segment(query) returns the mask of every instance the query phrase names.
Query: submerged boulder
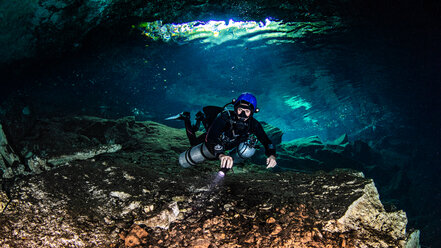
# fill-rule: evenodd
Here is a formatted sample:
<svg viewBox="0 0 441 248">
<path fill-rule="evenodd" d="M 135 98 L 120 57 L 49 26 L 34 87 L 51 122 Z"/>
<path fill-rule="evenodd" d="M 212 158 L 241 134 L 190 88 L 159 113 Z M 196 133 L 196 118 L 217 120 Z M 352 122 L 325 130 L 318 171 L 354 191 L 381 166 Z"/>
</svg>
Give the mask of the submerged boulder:
<svg viewBox="0 0 441 248">
<path fill-rule="evenodd" d="M 325 143 L 317 136 L 305 137 L 282 143 L 278 146 L 277 153 L 277 157 L 278 165 L 284 168 L 299 171 L 312 172 L 320 170 L 330 171 L 336 168 L 343 167 L 343 168 L 362 169 L 362 163 L 357 158 L 358 154 L 353 154 L 352 151 L 353 150 L 352 146 L 349 142 L 346 133 L 334 141 Z M 261 151 L 255 158 L 251 160 L 256 163 L 264 163 L 265 157 Z"/>
<path fill-rule="evenodd" d="M 316 151 L 323 148 L 324 146 L 323 142 L 321 141 L 320 137 L 316 136 L 310 136 L 312 137 L 301 138 L 297 139 L 284 143 L 283 149 L 294 153 L 301 154 L 312 154 Z"/>
<path fill-rule="evenodd" d="M 375 186 L 372 181 L 371 183 L 365 185 L 363 189 L 363 195 L 351 204 L 343 216 L 336 220 L 331 220 L 324 226 L 324 230 L 335 233 L 349 232 L 354 229 L 358 230 L 357 236 L 358 236 L 367 242 L 363 244 L 356 244 L 357 247 L 364 245 L 376 247 L 383 237 L 374 232 L 373 233 L 367 230 L 388 230 L 388 234 L 391 239 L 400 240 L 401 247 L 405 247 L 406 243 L 404 240 L 406 236 L 406 231 L 407 219 L 406 214 L 402 211 L 390 212 L 386 212 L 379 199 L 379 195 Z"/>
<path fill-rule="evenodd" d="M 283 131 L 279 128 L 267 123 L 262 121 L 261 124 L 269 138 L 273 143 L 275 146 L 280 145 L 282 141 Z"/>
<path fill-rule="evenodd" d="M 349 144 L 349 140 L 347 134 L 343 134 L 342 136 L 333 141 L 327 142 L 326 147 L 328 150 L 332 150 L 338 153 L 347 151 L 347 148 Z"/>
<path fill-rule="evenodd" d="M 98 140 L 108 132 L 102 130 L 116 130 L 112 137 L 120 141 L 122 148 L 118 151 L 80 160 L 72 160 L 68 164 L 19 180 L 7 188 L 9 195 L 5 200 L 9 203 L 0 216 L 0 247 L 11 247 L 124 247 L 149 246 L 170 247 L 321 247 L 418 247 L 419 232 L 406 229 L 407 216 L 402 210 L 389 212 L 384 209 L 373 181 L 364 177 L 361 173 L 349 170 L 334 170 L 330 172 L 305 173 L 291 172 L 275 173 L 250 163 L 241 166 L 244 173 L 228 173 L 224 179 L 215 179 L 218 166 L 218 161 L 208 162 L 186 169 L 181 168 L 177 162 L 178 154 L 188 148 L 184 130 L 171 128 L 154 122 L 135 122 L 129 119 L 111 120 L 85 118 L 74 118 L 76 130 L 89 139 L 94 137 Z M 45 125 L 62 127 L 74 120 L 67 118 L 45 120 Z M 67 135 L 61 137 L 74 137 L 72 130 L 63 128 L 52 132 Z M 97 131 L 85 134 L 84 129 L 101 126 Z M 71 143 L 54 140 L 52 142 L 71 146 L 76 142 L 74 138 Z M 40 149 L 51 150 L 42 143 Z M 69 147 L 58 148 L 63 151 Z"/>
<path fill-rule="evenodd" d="M 9 142 L 7 138 L 3 129 L 3 127 L 0 123 L 0 172 L 2 177 L 0 178 L 10 178 L 14 176 L 14 171 L 19 170 L 24 170 L 24 166 L 21 160 L 12 147 Z"/>
<path fill-rule="evenodd" d="M 3 211 L 7 206 L 8 205 L 10 200 L 6 193 L 7 192 L 5 192 L 1 190 L 0 191 L 0 213 L 3 212 Z"/>
<path fill-rule="evenodd" d="M 89 159 L 101 154 L 115 152 L 121 149 L 121 144 L 115 144 L 111 136 L 115 132 L 122 129 L 118 128 L 121 122 L 108 121 L 101 119 L 89 117 L 84 117 L 79 122 L 74 118 L 66 119 L 40 120 L 29 130 L 32 136 L 22 138 L 16 146 L 20 149 L 20 153 L 16 153 L 9 143 L 1 125 L 0 127 L 0 167 L 2 174 L 2 178 L 13 178 L 19 176 L 36 174 L 66 165 L 75 160 L 84 160 Z M 127 120 L 123 119 L 125 124 L 127 124 Z"/>
</svg>

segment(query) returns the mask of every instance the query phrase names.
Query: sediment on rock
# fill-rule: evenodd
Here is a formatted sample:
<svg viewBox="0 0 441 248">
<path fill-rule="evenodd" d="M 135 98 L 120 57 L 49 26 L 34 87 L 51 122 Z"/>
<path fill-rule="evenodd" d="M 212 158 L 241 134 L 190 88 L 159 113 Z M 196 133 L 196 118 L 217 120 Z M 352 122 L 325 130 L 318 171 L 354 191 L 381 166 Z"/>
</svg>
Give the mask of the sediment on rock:
<svg viewBox="0 0 441 248">
<path fill-rule="evenodd" d="M 3 179 L 4 178 L 10 178 L 14 176 L 14 169 L 17 170 L 23 170 L 24 166 L 19 158 L 9 143 L 3 129 L 2 125 L 0 123 L 0 171 Z"/>
<path fill-rule="evenodd" d="M 69 139 L 78 140 L 76 134 L 85 136 L 75 149 L 80 150 L 91 144 L 95 145 L 107 142 L 105 136 L 122 144 L 118 152 L 103 154 L 82 160 L 72 160 L 67 165 L 52 169 L 15 182 L 8 190 L 11 194 L 1 200 L 9 203 L 0 218 L 0 246 L 21 247 L 51 246 L 56 247 L 135 247 L 139 245 L 146 247 L 230 247 L 234 246 L 253 247 L 393 247 L 418 248 L 419 232 L 406 229 L 407 217 L 403 211 L 386 212 L 381 202 L 373 181 L 364 177 L 357 171 L 342 169 L 325 172 L 307 173 L 266 171 L 263 165 L 248 163 L 240 166 L 242 173 L 230 173 L 217 185 L 212 184 L 218 167 L 217 161 L 204 163 L 189 169 L 182 169 L 177 162 L 177 156 L 189 146 L 184 130 L 171 128 L 154 122 L 136 122 L 129 118 L 113 120 L 84 117 L 46 120 L 36 130 L 45 126 L 58 127 L 57 131 L 53 130 L 52 143 L 38 140 L 24 140 L 19 149 L 41 142 L 38 149 L 46 149 L 50 157 L 62 151 L 71 149 Z M 99 140 L 88 144 L 91 139 Z"/>
<path fill-rule="evenodd" d="M 9 144 L 1 125 L 0 126 L 0 167 L 2 174 L 2 178 L 13 178 L 19 176 L 36 174 L 56 168 L 60 166 L 66 165 L 75 160 L 84 160 L 89 159 L 101 154 L 117 152 L 121 149 L 121 145 L 117 144 L 98 144 L 93 146 L 89 145 L 82 148 L 76 147 L 76 143 L 71 143 L 70 147 L 57 147 L 57 140 L 61 142 L 61 137 L 56 137 L 59 139 L 51 139 L 53 135 L 42 139 L 38 139 L 40 143 L 44 139 L 46 139 L 47 144 L 51 143 L 52 149 L 52 154 L 47 154 L 46 149 L 51 148 L 47 146 L 42 150 L 39 150 L 34 147 L 40 147 L 41 144 L 37 144 L 27 137 L 22 142 L 21 157 L 25 158 L 21 159 Z M 35 134 L 38 136 L 43 135 L 40 133 Z M 64 155 L 62 152 L 68 153 Z M 81 134 L 76 135 L 81 137 Z M 61 148 L 61 151 L 56 150 Z M 38 155 L 35 153 L 41 153 Z"/>
</svg>

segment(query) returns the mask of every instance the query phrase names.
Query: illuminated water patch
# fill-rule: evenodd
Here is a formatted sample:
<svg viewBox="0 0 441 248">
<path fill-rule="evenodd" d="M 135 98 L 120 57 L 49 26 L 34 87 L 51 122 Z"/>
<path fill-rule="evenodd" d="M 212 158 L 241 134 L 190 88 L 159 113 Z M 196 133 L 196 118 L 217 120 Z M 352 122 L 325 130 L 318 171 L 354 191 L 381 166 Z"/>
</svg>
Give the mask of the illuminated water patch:
<svg viewBox="0 0 441 248">
<path fill-rule="evenodd" d="M 197 21 L 179 24 L 164 24 L 160 21 L 142 23 L 137 27 L 142 30 L 144 35 L 154 40 L 161 40 L 167 42 L 185 43 L 196 40 L 213 46 L 222 44 L 229 41 L 241 41 L 239 45 L 243 45 L 248 42 L 263 41 L 267 44 L 286 43 L 293 43 L 298 38 L 303 37 L 307 34 L 322 34 L 327 32 L 340 26 L 340 22 L 336 21 L 296 22 L 290 22 L 276 21 L 267 19 L 263 22 L 249 21 L 237 21 L 229 20 L 227 24 L 225 21 L 213 21 L 205 22 Z"/>
<path fill-rule="evenodd" d="M 311 104 L 299 96 L 295 96 L 291 97 L 287 96 L 284 96 L 285 102 L 284 100 L 285 104 L 286 104 L 293 109 L 297 109 L 303 107 L 307 110 L 311 108 Z"/>
</svg>

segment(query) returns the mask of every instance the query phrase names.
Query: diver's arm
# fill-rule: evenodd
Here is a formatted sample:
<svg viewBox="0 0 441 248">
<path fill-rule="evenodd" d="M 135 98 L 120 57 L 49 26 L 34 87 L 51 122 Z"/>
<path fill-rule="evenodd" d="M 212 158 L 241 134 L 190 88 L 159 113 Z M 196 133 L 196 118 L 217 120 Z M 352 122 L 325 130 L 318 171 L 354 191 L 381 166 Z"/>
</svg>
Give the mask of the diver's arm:
<svg viewBox="0 0 441 248">
<path fill-rule="evenodd" d="M 257 120 L 253 119 L 253 132 L 256 136 L 259 141 L 264 145 L 265 149 L 265 153 L 267 157 L 273 156 L 275 160 L 276 156 L 276 151 L 275 147 L 272 142 L 268 137 L 261 124 Z"/>
<path fill-rule="evenodd" d="M 264 145 L 265 149 L 265 153 L 267 157 L 266 163 L 267 167 L 265 168 L 272 168 L 276 166 L 277 165 L 276 156 L 276 151 L 275 147 L 272 143 L 272 142 L 268 137 L 261 124 L 257 120 L 253 119 L 254 128 L 254 133 L 260 142 Z"/>
<path fill-rule="evenodd" d="M 208 129 L 206 137 L 205 142 L 209 151 L 215 155 L 217 159 L 218 158 L 220 154 L 224 154 L 225 150 L 225 148 L 222 143 L 221 143 L 219 138 L 221 134 L 227 123 L 222 116 L 223 115 L 219 115 L 213 122 L 209 129 Z"/>
</svg>

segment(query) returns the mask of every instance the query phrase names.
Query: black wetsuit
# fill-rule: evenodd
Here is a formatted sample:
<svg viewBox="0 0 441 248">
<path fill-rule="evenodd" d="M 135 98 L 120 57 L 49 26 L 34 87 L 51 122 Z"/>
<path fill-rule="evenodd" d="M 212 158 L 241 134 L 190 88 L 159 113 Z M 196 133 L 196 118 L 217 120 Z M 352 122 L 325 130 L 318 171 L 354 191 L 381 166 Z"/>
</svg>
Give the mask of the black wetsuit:
<svg viewBox="0 0 441 248">
<path fill-rule="evenodd" d="M 233 111 L 227 110 L 219 114 L 210 126 L 207 132 L 196 138 L 193 132 L 187 128 L 187 134 L 189 137 L 191 145 L 193 146 L 199 143 L 205 142 L 209 151 L 217 157 L 221 154 L 225 154 L 225 151 L 230 150 L 238 146 L 242 142 L 247 141 L 249 136 L 253 134 L 255 135 L 265 148 L 266 157 L 272 155 L 276 156 L 276 152 L 275 147 L 266 134 L 261 124 L 255 119 L 251 117 L 245 122 L 239 121 L 236 114 Z"/>
</svg>

